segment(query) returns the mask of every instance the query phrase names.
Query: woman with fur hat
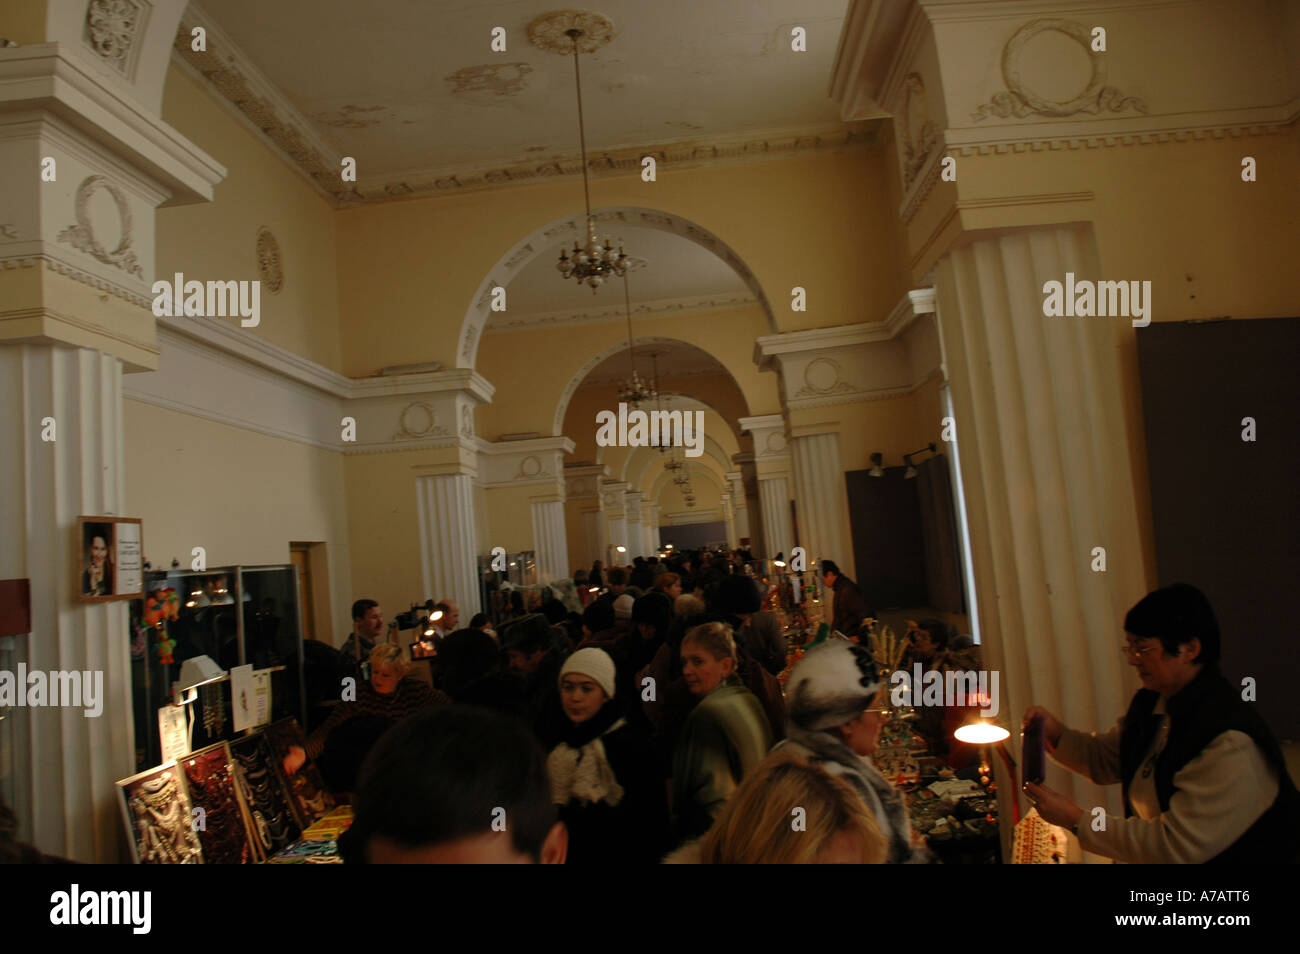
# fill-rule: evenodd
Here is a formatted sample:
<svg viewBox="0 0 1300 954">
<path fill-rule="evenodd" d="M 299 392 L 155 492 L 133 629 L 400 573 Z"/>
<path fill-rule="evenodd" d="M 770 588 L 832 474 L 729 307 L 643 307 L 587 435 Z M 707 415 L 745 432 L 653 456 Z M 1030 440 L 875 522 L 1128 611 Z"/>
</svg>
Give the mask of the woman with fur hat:
<svg viewBox="0 0 1300 954">
<path fill-rule="evenodd" d="M 563 664 L 558 680 L 560 696 L 570 730 L 551 752 L 547 762 L 553 800 L 569 833 L 568 864 L 620 864 L 658 861 L 667 845 L 668 821 L 665 787 L 647 741 L 621 714 L 616 701 L 616 668 L 608 652 L 590 646 L 574 652 Z"/>
<path fill-rule="evenodd" d="M 914 839 L 904 797 L 873 765 L 870 756 L 876 749 L 886 710 L 884 703 L 887 691 L 869 650 L 847 640 L 833 639 L 808 652 L 793 669 L 787 685 L 789 720 L 786 739 L 773 751 L 789 751 L 819 762 L 826 771 L 850 781 L 874 816 L 889 842 L 887 863 L 922 863 L 932 860 L 918 839 Z"/>
</svg>

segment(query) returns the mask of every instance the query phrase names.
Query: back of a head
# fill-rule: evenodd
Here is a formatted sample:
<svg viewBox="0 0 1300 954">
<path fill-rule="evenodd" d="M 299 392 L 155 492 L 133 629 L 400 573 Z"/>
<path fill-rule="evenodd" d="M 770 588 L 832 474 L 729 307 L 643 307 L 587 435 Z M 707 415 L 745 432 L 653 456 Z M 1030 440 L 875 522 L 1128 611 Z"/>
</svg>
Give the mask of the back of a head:
<svg viewBox="0 0 1300 954">
<path fill-rule="evenodd" d="M 354 801 L 354 824 L 339 844 L 346 861 L 364 863 L 369 839 L 378 836 L 406 848 L 429 847 L 491 833 L 495 809 L 504 809 L 513 849 L 537 861 L 555 818 L 543 753 L 528 728 L 518 720 L 476 707 L 453 705 L 423 711 L 399 723 L 374 745 L 362 768 Z"/>
<path fill-rule="evenodd" d="M 653 591 L 636 600 L 633 607 L 632 618 L 633 623 L 650 625 L 654 627 L 658 636 L 663 637 L 666 633 L 672 619 L 673 611 L 672 602 L 666 594 L 660 591 Z"/>
<path fill-rule="evenodd" d="M 455 699 L 476 681 L 498 670 L 499 666 L 499 649 L 495 640 L 481 629 L 465 628 L 449 634 L 438 649 L 437 666 L 448 694 Z"/>
<path fill-rule="evenodd" d="M 626 585 L 627 581 L 627 573 L 624 568 L 616 566 L 607 571 L 605 578 L 608 585 L 613 586 Z"/>
<path fill-rule="evenodd" d="M 874 816 L 850 783 L 786 751 L 768 755 L 741 783 L 699 845 L 702 864 L 773 864 L 816 863 L 826 860 L 828 851 L 848 850 L 853 857 L 834 859 L 873 864 L 884 863 L 888 845 Z"/>
<path fill-rule="evenodd" d="M 761 609 L 761 598 L 756 584 L 751 578 L 741 575 L 729 575 L 721 580 L 716 591 L 716 611 L 729 615 L 753 614 Z"/>
<path fill-rule="evenodd" d="M 935 618 L 927 618 L 919 621 L 918 626 L 929 633 L 931 641 L 940 649 L 947 649 L 950 639 L 950 630 L 948 625 L 942 620 Z"/>
<path fill-rule="evenodd" d="M 541 605 L 541 611 L 550 625 L 555 625 L 562 623 L 566 617 L 567 611 L 564 605 L 560 600 L 554 599 L 550 599 L 544 601 Z"/>
<path fill-rule="evenodd" d="M 593 634 L 607 630 L 614 626 L 616 621 L 616 616 L 613 602 L 608 600 L 597 600 L 586 607 L 582 616 L 583 625 Z"/>
<path fill-rule="evenodd" d="M 499 632 L 503 647 L 530 655 L 547 647 L 550 641 L 550 623 L 547 617 L 541 614 L 528 614 L 504 625 Z"/>
</svg>

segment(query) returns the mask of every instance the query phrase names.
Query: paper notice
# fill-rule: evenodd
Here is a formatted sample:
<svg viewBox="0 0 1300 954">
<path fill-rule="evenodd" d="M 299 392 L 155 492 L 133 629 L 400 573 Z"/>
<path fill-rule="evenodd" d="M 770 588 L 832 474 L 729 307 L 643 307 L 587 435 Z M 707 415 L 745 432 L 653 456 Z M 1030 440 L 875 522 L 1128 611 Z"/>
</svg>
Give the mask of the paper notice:
<svg viewBox="0 0 1300 954">
<path fill-rule="evenodd" d="M 142 574 L 141 523 L 115 523 L 116 549 L 116 571 L 115 594 L 121 595 L 141 593 L 143 589 Z"/>
<path fill-rule="evenodd" d="M 255 718 L 255 680 L 252 664 L 242 665 L 229 669 L 231 685 L 233 730 L 239 732 L 251 728 L 258 724 Z"/>
<path fill-rule="evenodd" d="M 190 748 L 185 706 L 165 705 L 158 710 L 158 719 L 162 752 L 161 759 L 163 763 L 180 759 L 189 754 Z"/>
<path fill-rule="evenodd" d="M 271 671 L 260 671 L 254 674 L 254 716 L 256 725 L 266 724 L 270 721 L 271 703 Z"/>
</svg>

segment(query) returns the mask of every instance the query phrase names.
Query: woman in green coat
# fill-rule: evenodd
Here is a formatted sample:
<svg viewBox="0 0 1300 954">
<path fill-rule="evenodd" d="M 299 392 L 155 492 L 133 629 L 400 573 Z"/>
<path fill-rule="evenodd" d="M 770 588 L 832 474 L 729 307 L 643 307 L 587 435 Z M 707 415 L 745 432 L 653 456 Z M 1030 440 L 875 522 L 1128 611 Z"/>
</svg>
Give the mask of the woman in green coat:
<svg viewBox="0 0 1300 954">
<path fill-rule="evenodd" d="M 674 753 L 673 787 L 677 832 L 682 839 L 695 838 L 708 830 L 748 771 L 761 762 L 773 743 L 771 729 L 760 702 L 736 677 L 737 655 L 731 627 L 714 621 L 689 630 L 681 644 L 684 678 L 690 692 L 701 700 L 688 717 Z"/>
</svg>

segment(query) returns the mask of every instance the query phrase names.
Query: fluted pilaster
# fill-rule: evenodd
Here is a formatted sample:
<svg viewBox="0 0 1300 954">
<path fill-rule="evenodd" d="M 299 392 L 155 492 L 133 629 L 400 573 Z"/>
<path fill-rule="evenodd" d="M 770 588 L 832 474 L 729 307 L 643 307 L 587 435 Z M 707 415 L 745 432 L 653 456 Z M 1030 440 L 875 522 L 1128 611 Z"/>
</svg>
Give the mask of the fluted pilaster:
<svg viewBox="0 0 1300 954">
<path fill-rule="evenodd" d="M 422 572 L 426 594 L 435 600 L 451 595 L 458 604 L 462 618 L 467 619 L 480 610 L 472 476 L 464 473 L 417 475 L 416 480 Z"/>
<path fill-rule="evenodd" d="M 849 576 L 854 576 L 854 561 L 849 530 L 846 490 L 842 467 L 838 433 L 825 433 L 793 438 L 792 445 L 800 544 L 805 548 L 810 567 L 814 560 L 833 559 Z"/>
<path fill-rule="evenodd" d="M 14 745 L 11 764 L 0 769 L 0 774 L 11 774 L 20 840 L 30 840 L 44 851 L 86 862 L 119 862 L 120 820 L 114 782 L 135 772 L 127 602 L 80 604 L 73 602 L 73 568 L 82 562 L 75 526 L 79 515 L 123 515 L 122 361 L 95 351 L 44 345 L 0 346 L 0 396 L 5 410 L 0 415 L 0 525 L 5 528 L 6 545 L 0 549 L 0 579 L 27 578 L 30 582 L 32 634 L 0 639 L 6 670 L 24 663 L 29 671 L 102 672 L 102 713 L 87 719 L 82 708 L 13 707 L 4 713 Z M 46 417 L 55 419 L 54 441 L 42 440 Z M 148 527 L 142 541 L 148 550 Z"/>
<path fill-rule="evenodd" d="M 790 509 L 790 496 L 788 482 L 785 476 L 775 476 L 764 478 L 759 478 L 758 482 L 762 512 L 762 519 L 765 535 L 766 557 L 770 559 L 780 552 L 785 552 L 788 557 L 794 543 Z"/>
<path fill-rule="evenodd" d="M 556 580 L 568 577 L 570 570 L 567 566 L 567 539 L 563 500 L 531 501 L 531 512 L 535 555 L 540 581 Z"/>
</svg>

